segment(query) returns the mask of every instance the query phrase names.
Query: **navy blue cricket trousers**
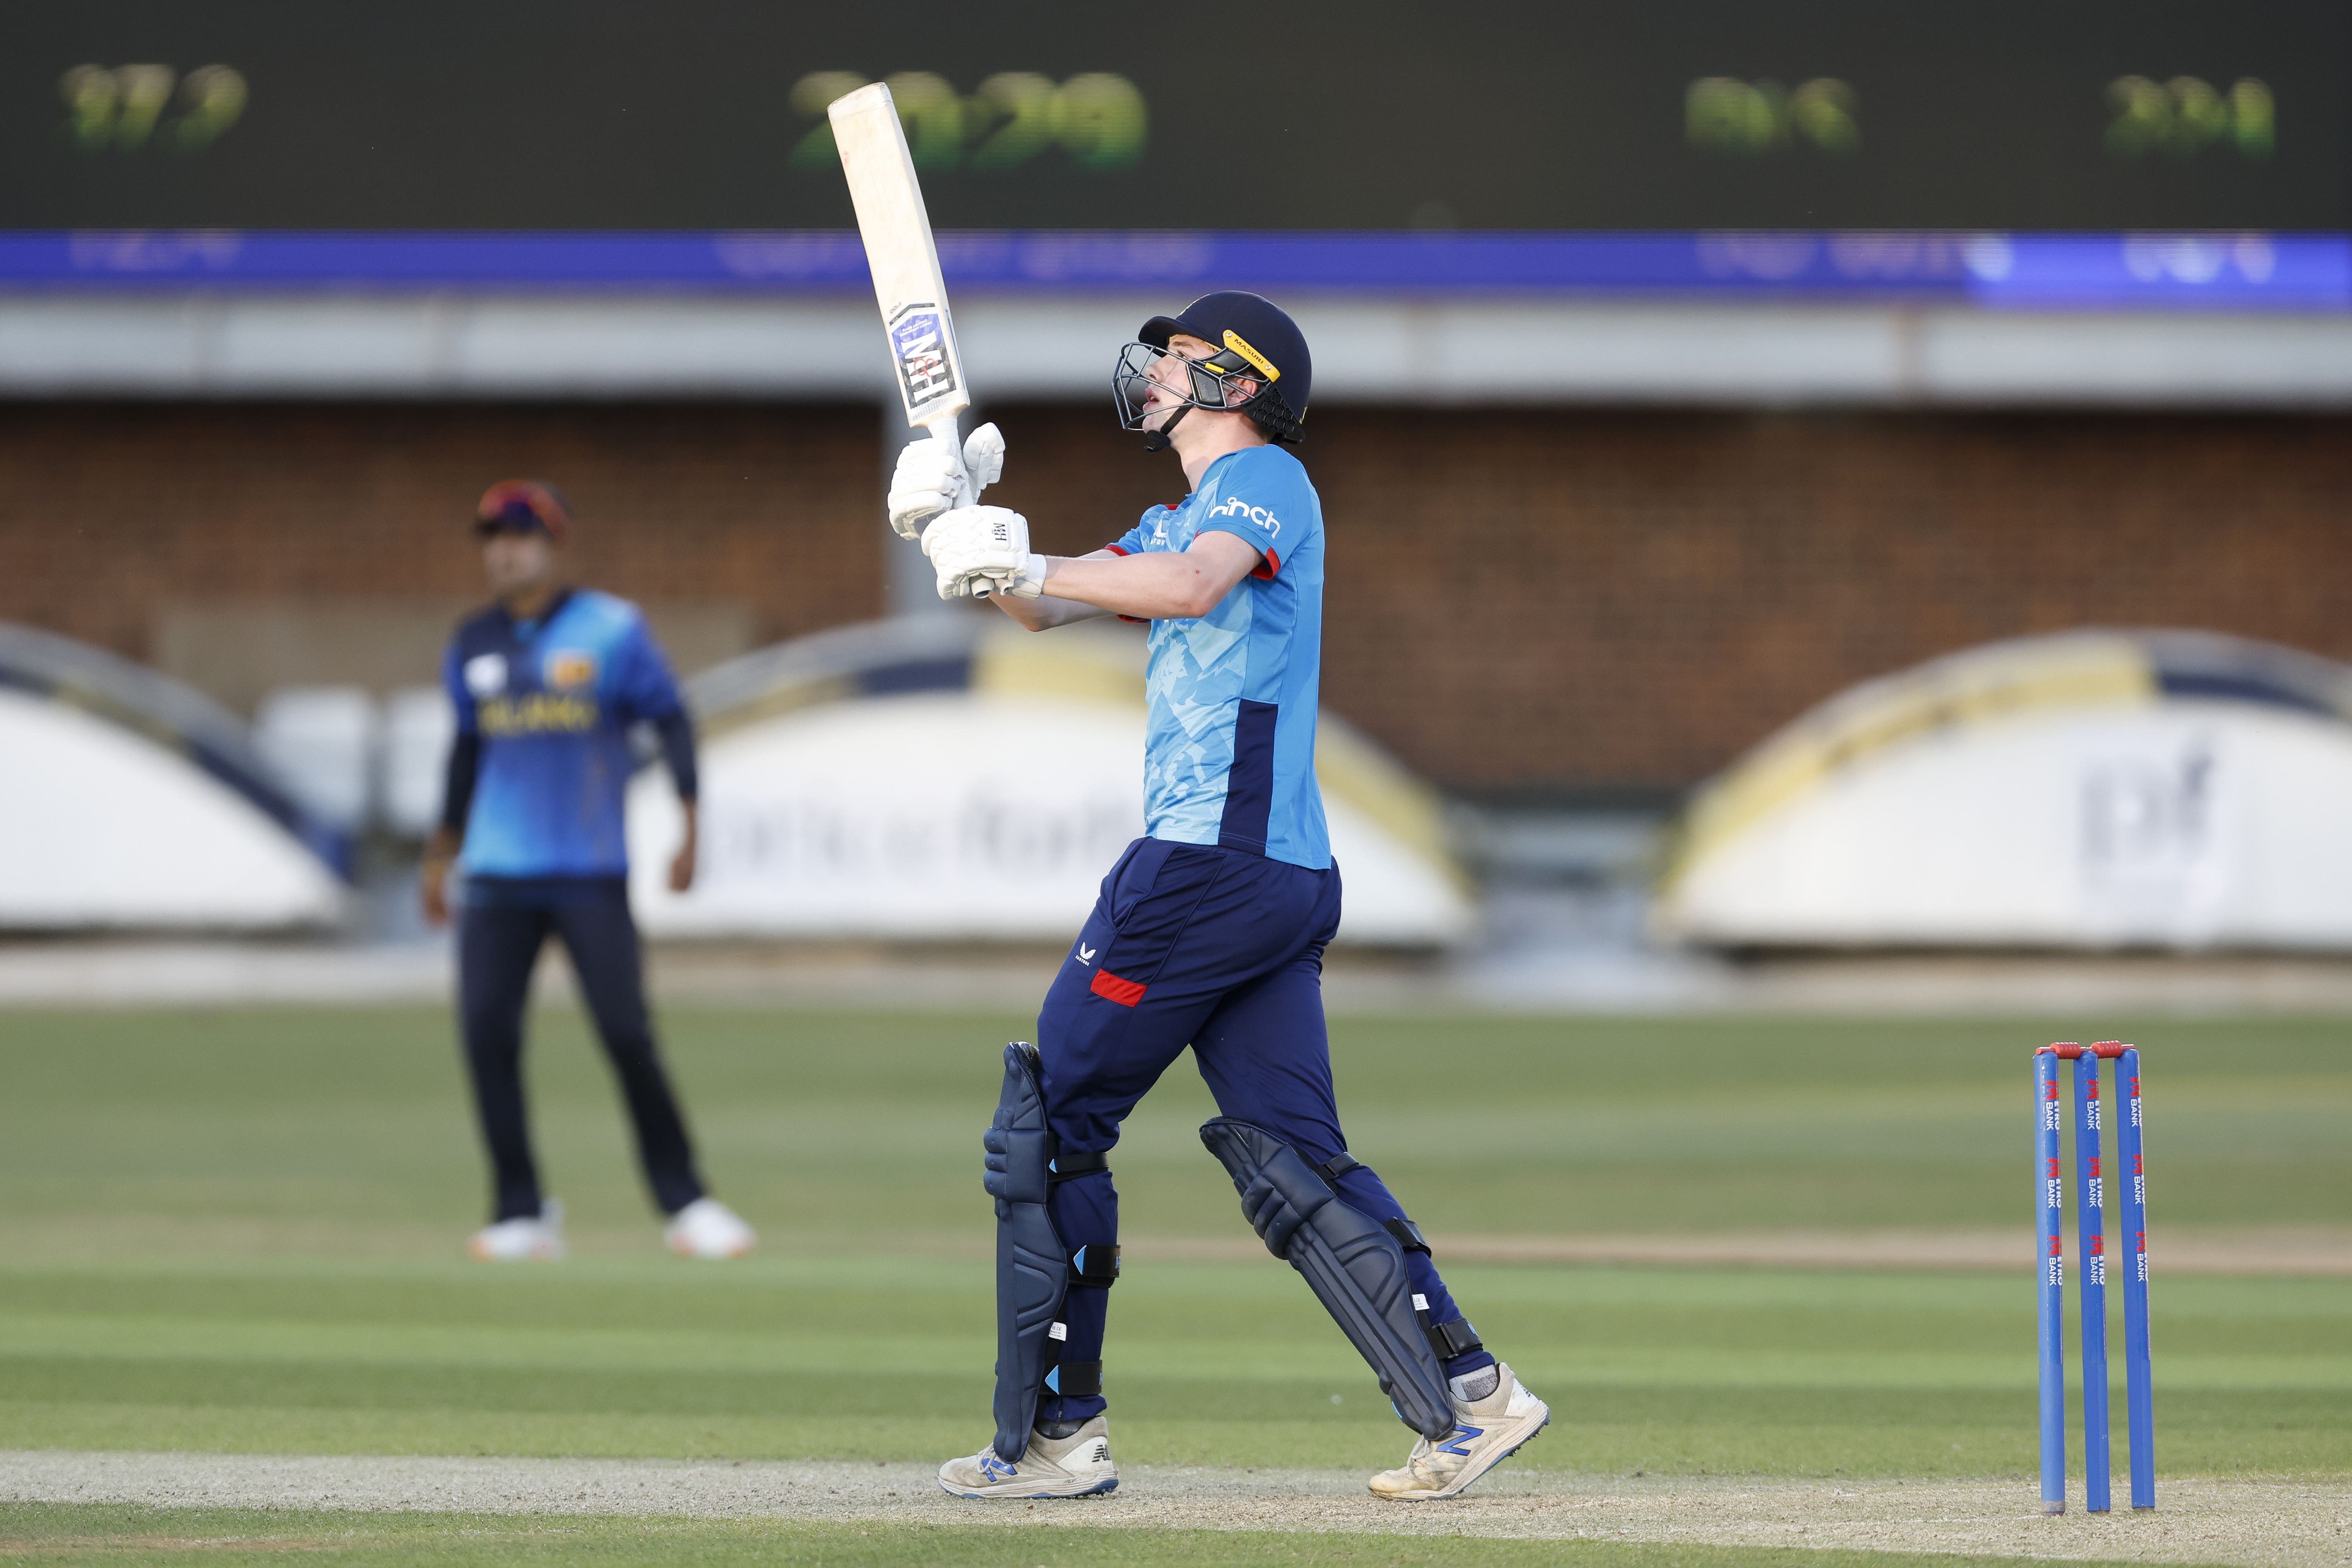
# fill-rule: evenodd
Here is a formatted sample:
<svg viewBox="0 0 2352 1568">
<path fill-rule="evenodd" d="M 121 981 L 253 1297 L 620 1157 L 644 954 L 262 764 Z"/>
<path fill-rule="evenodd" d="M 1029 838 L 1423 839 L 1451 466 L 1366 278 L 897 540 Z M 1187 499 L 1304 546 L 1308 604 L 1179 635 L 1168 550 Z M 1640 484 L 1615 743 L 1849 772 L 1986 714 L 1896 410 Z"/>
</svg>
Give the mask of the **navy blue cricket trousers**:
<svg viewBox="0 0 2352 1568">
<path fill-rule="evenodd" d="M 561 937 L 632 1119 L 643 1171 L 657 1205 L 671 1215 L 704 1195 L 681 1111 L 659 1058 L 642 990 L 640 946 L 620 878 L 514 879 L 471 879 L 458 931 L 459 1020 L 479 1123 L 492 1168 L 494 1221 L 540 1215 L 541 1195 L 529 1133 L 521 1070 L 524 1013 L 537 957 L 551 933 Z"/>
<path fill-rule="evenodd" d="M 1320 992 L 1323 951 L 1339 926 L 1342 888 L 1338 867 L 1318 872 L 1235 849 L 1138 839 L 1106 877 L 1096 907 L 1049 993 L 1041 1014 L 1038 1040 L 1047 1116 L 1064 1151 L 1108 1152 L 1129 1113 L 1188 1044 L 1223 1115 L 1262 1125 L 1318 1163 L 1343 1152 Z M 1117 1193 L 1107 1170 L 1055 1184 L 1048 1208 L 1066 1247 L 1108 1247 L 1117 1241 Z M 1072 1285 L 1065 1303 L 1066 1362 L 1100 1359 L 1108 1289 Z M 1341 1199 L 1376 1221 L 1408 1216 L 1375 1173 L 1360 1163 L 1334 1184 Z M 1414 1290 L 1426 1297 L 1433 1322 L 1461 1316 L 1426 1254 L 1406 1255 Z M 1040 1402 L 1038 1420 L 1082 1420 L 1106 1408 L 1103 1398 L 1048 1395 Z M 1454 1376 L 1492 1363 L 1483 1350 L 1447 1363 Z"/>
</svg>

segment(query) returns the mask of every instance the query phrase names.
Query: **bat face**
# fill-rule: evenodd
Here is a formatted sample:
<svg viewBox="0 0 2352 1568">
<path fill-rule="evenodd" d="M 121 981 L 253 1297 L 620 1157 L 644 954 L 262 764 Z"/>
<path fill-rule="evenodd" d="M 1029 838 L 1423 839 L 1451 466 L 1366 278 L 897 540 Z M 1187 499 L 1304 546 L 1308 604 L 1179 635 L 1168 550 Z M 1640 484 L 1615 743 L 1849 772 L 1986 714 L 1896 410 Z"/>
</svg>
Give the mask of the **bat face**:
<svg viewBox="0 0 2352 1568">
<path fill-rule="evenodd" d="M 859 89 L 833 102 L 828 110 L 872 275 L 899 389 L 909 423 L 929 428 L 951 419 L 970 405 L 932 232 L 896 106 L 887 87 L 877 83 Z"/>
</svg>

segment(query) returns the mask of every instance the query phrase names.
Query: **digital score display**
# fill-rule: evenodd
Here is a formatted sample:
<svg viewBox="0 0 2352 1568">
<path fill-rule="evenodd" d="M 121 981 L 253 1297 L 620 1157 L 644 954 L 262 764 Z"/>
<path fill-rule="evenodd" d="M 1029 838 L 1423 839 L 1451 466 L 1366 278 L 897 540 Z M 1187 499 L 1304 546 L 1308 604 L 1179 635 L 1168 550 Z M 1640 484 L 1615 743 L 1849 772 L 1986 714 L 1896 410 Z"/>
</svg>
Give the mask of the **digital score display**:
<svg viewBox="0 0 2352 1568">
<path fill-rule="evenodd" d="M 1062 5 L 832 7 L 580 0 L 418 0 L 397 6 L 325 6 L 278 0 L 93 1 L 13 9 L 0 25 L 0 220 L 15 229 L 845 229 L 853 222 L 823 113 L 829 100 L 871 79 L 893 85 L 938 226 L 976 229 L 1304 231 L 1669 229 L 2330 230 L 2352 227 L 2352 6 L 2315 3 L 1994 3 L 1933 6 L 1839 0 L 1768 6 L 1743 0 L 1585 4 Z"/>
</svg>

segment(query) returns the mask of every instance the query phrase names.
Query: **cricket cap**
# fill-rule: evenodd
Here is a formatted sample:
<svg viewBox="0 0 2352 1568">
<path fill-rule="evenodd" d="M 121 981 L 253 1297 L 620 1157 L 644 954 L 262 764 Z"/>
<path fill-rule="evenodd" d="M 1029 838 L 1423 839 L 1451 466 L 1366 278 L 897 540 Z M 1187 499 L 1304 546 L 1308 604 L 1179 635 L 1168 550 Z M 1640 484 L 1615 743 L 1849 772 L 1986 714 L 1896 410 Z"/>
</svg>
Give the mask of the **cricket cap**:
<svg viewBox="0 0 2352 1568">
<path fill-rule="evenodd" d="M 565 542 L 572 522 L 568 501 L 554 486 L 540 480 L 510 479 L 499 482 L 485 491 L 478 504 L 474 527 L 479 537 L 501 531 L 528 531 L 538 529 L 558 543 Z"/>
</svg>

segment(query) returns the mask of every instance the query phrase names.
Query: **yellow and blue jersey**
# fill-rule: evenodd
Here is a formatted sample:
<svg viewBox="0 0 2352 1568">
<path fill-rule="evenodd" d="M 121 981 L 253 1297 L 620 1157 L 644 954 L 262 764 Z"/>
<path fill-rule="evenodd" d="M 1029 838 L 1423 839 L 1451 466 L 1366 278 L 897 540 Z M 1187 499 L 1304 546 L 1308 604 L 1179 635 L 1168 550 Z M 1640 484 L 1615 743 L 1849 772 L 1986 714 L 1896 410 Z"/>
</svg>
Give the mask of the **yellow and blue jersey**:
<svg viewBox="0 0 2352 1568">
<path fill-rule="evenodd" d="M 1314 771 L 1325 546 L 1319 500 L 1302 465 L 1285 449 L 1267 445 L 1225 455 L 1211 465 L 1192 496 L 1151 510 L 1110 549 L 1120 554 L 1181 552 L 1203 531 L 1230 531 L 1260 552 L 1261 564 L 1204 616 L 1151 622 L 1147 683 L 1146 834 L 1155 839 L 1238 849 L 1312 869 L 1330 866 L 1324 809 Z"/>
<path fill-rule="evenodd" d="M 648 721 L 685 738 L 683 771 L 678 743 L 668 746 L 682 796 L 695 794 L 690 734 L 675 679 L 635 605 L 600 592 L 572 591 L 562 595 L 541 618 L 520 622 L 496 605 L 461 624 L 447 650 L 442 678 L 457 712 L 459 756 L 478 752 L 472 775 L 461 784 L 453 772 L 451 806 L 464 812 L 460 867 L 469 878 L 535 879 L 625 876 L 623 795 L 635 763 L 627 738 L 633 725 Z M 470 784 L 470 802 L 457 797 Z"/>
</svg>

